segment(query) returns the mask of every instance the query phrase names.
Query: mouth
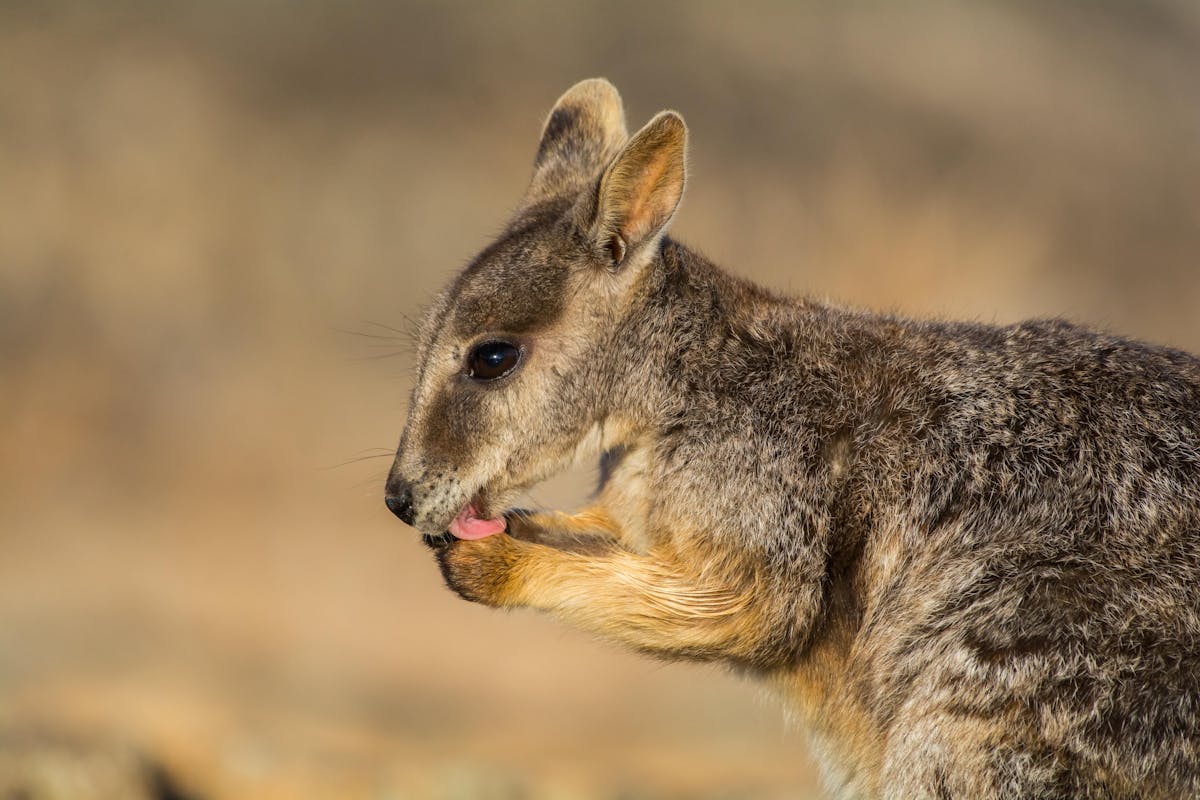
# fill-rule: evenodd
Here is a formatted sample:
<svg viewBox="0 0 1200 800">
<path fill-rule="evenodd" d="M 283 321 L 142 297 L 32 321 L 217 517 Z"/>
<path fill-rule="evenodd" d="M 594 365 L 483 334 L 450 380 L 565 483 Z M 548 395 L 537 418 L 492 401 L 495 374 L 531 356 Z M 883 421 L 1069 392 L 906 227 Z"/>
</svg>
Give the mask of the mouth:
<svg viewBox="0 0 1200 800">
<path fill-rule="evenodd" d="M 483 516 L 473 501 L 462 508 L 449 525 L 449 533 L 456 538 L 463 540 L 479 540 L 503 532 L 508 524 L 503 516 L 489 517 Z"/>
</svg>

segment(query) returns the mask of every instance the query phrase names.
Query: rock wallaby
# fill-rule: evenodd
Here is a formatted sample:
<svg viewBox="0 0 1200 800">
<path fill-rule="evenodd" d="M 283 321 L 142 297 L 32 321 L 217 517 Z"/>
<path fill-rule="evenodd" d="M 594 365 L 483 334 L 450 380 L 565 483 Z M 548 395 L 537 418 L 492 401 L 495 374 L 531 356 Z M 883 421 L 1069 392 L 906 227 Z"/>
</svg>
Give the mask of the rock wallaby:
<svg viewBox="0 0 1200 800">
<path fill-rule="evenodd" d="M 581 82 L 561 97 L 544 124 L 531 183 L 510 224 L 436 299 L 421 328 L 411 408 L 386 487 L 387 507 L 426 536 L 449 587 L 466 599 L 498 607 L 532 607 L 656 657 L 720 662 L 774 685 L 810 731 L 832 795 L 844 798 L 1200 798 L 1200 359 L 1051 319 L 1006 326 L 910 320 L 777 295 L 725 272 L 665 234 L 684 191 L 687 128 L 679 114 L 665 110 L 629 137 L 619 94 L 607 81 Z M 578 459 L 599 457 L 601 482 L 594 504 L 576 514 L 509 512 L 519 493 Z"/>
</svg>

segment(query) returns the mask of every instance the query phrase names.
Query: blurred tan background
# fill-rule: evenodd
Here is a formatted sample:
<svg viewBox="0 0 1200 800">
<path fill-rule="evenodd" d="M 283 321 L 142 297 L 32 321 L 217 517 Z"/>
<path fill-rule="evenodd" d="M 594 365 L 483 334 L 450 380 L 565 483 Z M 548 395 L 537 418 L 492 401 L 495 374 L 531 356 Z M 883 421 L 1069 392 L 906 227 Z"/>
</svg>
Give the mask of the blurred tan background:
<svg viewBox="0 0 1200 800">
<path fill-rule="evenodd" d="M 1150 340 L 1200 351 L 1200 7 L 1193 2 L 759 3 L 388 3 L 291 0 L 84 3 L 0 0 L 0 797 L 572 799 L 820 797 L 804 737 L 755 686 L 711 668 L 660 665 L 618 652 L 534 615 L 495 613 L 452 598 L 415 535 L 384 511 L 381 484 L 402 425 L 412 356 L 404 333 L 426 298 L 496 233 L 524 187 L 541 122 L 554 99 L 577 79 L 604 74 L 622 89 L 634 127 L 664 106 L 680 109 L 693 130 L 691 183 L 674 232 L 729 267 L 780 289 L 906 312 L 999 321 L 1058 313 Z M 534 494 L 543 505 L 579 499 L 584 473 Z"/>
</svg>

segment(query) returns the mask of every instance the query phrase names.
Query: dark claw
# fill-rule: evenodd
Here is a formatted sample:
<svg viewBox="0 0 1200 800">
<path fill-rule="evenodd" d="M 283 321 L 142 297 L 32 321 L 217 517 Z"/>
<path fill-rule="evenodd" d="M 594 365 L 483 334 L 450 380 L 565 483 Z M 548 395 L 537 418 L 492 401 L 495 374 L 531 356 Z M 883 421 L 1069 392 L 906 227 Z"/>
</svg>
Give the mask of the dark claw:
<svg viewBox="0 0 1200 800">
<path fill-rule="evenodd" d="M 446 531 L 444 533 L 436 535 L 422 534 L 422 540 L 426 546 L 435 551 L 443 549 L 449 546 L 452 542 L 454 537 Z"/>
</svg>

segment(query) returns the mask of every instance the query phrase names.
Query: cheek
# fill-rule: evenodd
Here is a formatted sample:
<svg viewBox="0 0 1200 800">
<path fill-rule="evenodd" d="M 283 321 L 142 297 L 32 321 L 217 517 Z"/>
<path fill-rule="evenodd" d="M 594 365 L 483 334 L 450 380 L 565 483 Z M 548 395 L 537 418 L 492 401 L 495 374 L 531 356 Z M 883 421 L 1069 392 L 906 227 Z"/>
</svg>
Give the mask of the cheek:
<svg viewBox="0 0 1200 800">
<path fill-rule="evenodd" d="M 478 392 L 450 389 L 439 394 L 434 400 L 426 413 L 423 449 L 430 461 L 463 465 L 475 460 L 478 451 L 490 437 L 491 416 L 487 412 L 485 398 Z"/>
<path fill-rule="evenodd" d="M 543 404 L 544 397 L 528 376 L 520 376 L 517 380 L 493 389 L 474 390 L 470 387 L 452 387 L 435 398 L 426 415 L 421 445 L 428 463 L 444 465 L 457 471 L 464 481 L 513 466 L 527 458 L 530 451 L 543 447 L 547 438 L 553 438 L 556 425 Z"/>
<path fill-rule="evenodd" d="M 573 444 L 583 413 L 575 395 L 573 383 L 546 363 L 531 359 L 514 379 L 504 385 L 486 389 L 450 384 L 430 399 L 427 409 L 423 411 L 419 445 L 429 471 L 454 472 L 466 484 L 477 478 L 489 478 L 499 470 L 522 471 L 530 463 Z"/>
</svg>

